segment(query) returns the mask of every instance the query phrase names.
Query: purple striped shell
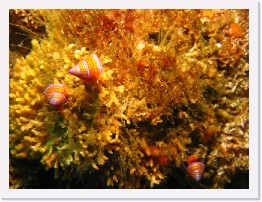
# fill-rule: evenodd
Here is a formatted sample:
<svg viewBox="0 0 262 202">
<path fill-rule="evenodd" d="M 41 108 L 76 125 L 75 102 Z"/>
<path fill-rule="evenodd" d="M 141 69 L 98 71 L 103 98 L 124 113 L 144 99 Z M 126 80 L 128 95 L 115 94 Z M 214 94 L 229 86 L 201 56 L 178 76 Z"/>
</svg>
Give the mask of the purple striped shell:
<svg viewBox="0 0 262 202">
<path fill-rule="evenodd" d="M 102 72 L 102 65 L 97 56 L 98 55 L 92 54 L 85 59 L 87 60 L 83 60 L 69 70 L 69 73 L 82 79 L 86 81 L 94 81 L 98 80 L 99 77 Z"/>
<path fill-rule="evenodd" d="M 205 169 L 205 165 L 201 162 L 194 162 L 190 164 L 189 164 L 187 168 L 187 172 L 191 177 L 197 181 L 200 181 L 201 178 Z"/>
<path fill-rule="evenodd" d="M 66 89 L 64 84 L 51 84 L 45 89 L 44 93 L 46 97 L 47 100 L 51 106 L 56 106 L 54 107 L 60 106 L 66 102 L 67 98 L 67 94 Z"/>
</svg>

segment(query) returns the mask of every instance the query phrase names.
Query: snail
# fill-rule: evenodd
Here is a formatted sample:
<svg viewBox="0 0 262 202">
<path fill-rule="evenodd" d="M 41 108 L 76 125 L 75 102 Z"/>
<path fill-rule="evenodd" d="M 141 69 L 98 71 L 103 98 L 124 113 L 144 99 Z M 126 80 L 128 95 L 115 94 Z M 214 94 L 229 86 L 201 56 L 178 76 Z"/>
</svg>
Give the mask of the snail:
<svg viewBox="0 0 262 202">
<path fill-rule="evenodd" d="M 65 103 L 67 99 L 67 95 L 66 88 L 64 84 L 51 84 L 45 89 L 44 93 L 46 97 L 46 98 L 50 105 L 55 107 L 60 106 Z"/>
<path fill-rule="evenodd" d="M 205 169 L 205 164 L 196 160 L 198 160 L 198 157 L 195 155 L 191 155 L 188 160 L 188 163 L 187 172 L 194 180 L 199 181 L 201 180 L 203 173 Z"/>
<path fill-rule="evenodd" d="M 102 65 L 98 58 L 96 54 L 92 54 L 85 59 L 87 60 L 82 60 L 76 65 L 69 70 L 69 73 L 82 79 L 89 82 L 98 80 L 99 77 L 102 72 Z"/>
</svg>

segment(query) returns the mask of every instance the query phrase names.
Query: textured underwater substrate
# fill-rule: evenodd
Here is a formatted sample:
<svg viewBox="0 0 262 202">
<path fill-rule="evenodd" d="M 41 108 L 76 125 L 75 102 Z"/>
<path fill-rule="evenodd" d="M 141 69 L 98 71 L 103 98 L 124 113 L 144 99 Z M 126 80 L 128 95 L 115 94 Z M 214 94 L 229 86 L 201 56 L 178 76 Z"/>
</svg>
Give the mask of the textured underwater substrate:
<svg viewBox="0 0 262 202">
<path fill-rule="evenodd" d="M 97 178 L 101 179 L 105 178 L 104 174 L 100 172 L 94 173 L 91 175 L 86 175 L 80 179 L 74 179 L 69 182 L 69 180 L 66 184 L 63 180 L 54 178 L 55 174 L 55 169 L 45 170 L 43 167 L 38 161 L 28 160 L 23 160 L 19 159 L 15 164 L 16 167 L 19 168 L 19 172 L 14 175 L 19 178 L 26 179 L 27 183 L 21 184 L 16 188 L 23 189 L 107 189 L 118 188 L 116 187 L 110 187 L 106 186 L 105 180 L 102 180 L 97 183 L 92 182 L 97 182 Z M 193 179 L 186 175 L 184 171 L 180 168 L 175 168 L 173 173 L 170 173 L 167 177 L 166 181 L 161 184 L 154 187 L 154 189 L 208 189 L 207 185 L 212 184 L 212 181 L 206 180 L 199 182 L 195 182 Z M 224 189 L 249 189 L 249 172 L 244 172 L 238 171 L 232 178 L 230 183 L 225 184 Z M 27 178 L 31 175 L 30 179 Z M 143 188 L 143 186 L 140 187 Z"/>
<path fill-rule="evenodd" d="M 10 188 L 243 188 L 248 189 L 249 157 L 249 48 L 249 39 L 248 10 L 10 10 L 10 129 L 9 143 L 10 153 Z M 195 182 L 186 170 L 192 156 L 195 161 L 206 165 L 200 182 Z M 70 73 L 70 69 L 78 64 L 89 71 L 90 75 L 78 76 Z M 53 95 L 53 91 L 65 97 L 57 106 L 51 105 L 49 95 Z M 56 88 L 45 91 L 50 86 L 58 86 L 64 86 L 63 90 Z M 99 64 L 89 57 L 94 54 L 98 57 Z M 83 64 L 83 60 L 87 61 L 88 67 Z"/>
</svg>

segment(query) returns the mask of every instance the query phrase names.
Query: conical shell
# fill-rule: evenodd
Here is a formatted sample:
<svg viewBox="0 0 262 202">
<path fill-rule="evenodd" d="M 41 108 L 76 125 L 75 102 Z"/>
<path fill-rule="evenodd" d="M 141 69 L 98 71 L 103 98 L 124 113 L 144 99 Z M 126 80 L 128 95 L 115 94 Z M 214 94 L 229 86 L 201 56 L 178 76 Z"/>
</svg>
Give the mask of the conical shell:
<svg viewBox="0 0 262 202">
<path fill-rule="evenodd" d="M 102 65 L 97 56 L 98 55 L 92 54 L 85 59 L 87 60 L 83 60 L 79 62 L 76 66 L 72 67 L 69 71 L 69 73 L 82 79 L 86 81 L 94 81 L 98 80 L 99 77 L 102 72 Z"/>
<path fill-rule="evenodd" d="M 201 178 L 205 169 L 205 165 L 201 162 L 194 162 L 190 164 L 189 165 L 187 168 L 187 172 L 191 177 L 197 181 L 200 181 Z"/>
<path fill-rule="evenodd" d="M 66 89 L 64 84 L 51 84 L 45 89 L 44 93 L 46 97 L 47 100 L 51 106 L 59 106 L 65 103 L 67 99 L 67 94 Z"/>
</svg>

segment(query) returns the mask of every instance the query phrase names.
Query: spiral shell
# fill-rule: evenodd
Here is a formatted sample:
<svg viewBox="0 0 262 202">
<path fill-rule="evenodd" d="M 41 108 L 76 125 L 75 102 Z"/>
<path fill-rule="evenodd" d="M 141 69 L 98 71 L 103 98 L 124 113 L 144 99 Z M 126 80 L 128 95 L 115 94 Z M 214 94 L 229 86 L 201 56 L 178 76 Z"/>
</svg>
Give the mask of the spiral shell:
<svg viewBox="0 0 262 202">
<path fill-rule="evenodd" d="M 92 54 L 85 59 L 87 60 L 83 60 L 69 70 L 69 73 L 78 77 L 86 81 L 94 81 L 98 80 L 99 77 L 102 72 L 102 65 L 97 56 L 98 55 Z"/>
<path fill-rule="evenodd" d="M 47 100 L 51 106 L 56 106 L 54 107 L 60 106 L 66 102 L 67 98 L 67 94 L 66 89 L 64 84 L 51 84 L 45 89 L 44 93 L 46 97 Z"/>
<path fill-rule="evenodd" d="M 187 168 L 187 172 L 191 177 L 197 181 L 200 181 L 201 178 L 205 169 L 205 165 L 201 162 L 194 162 L 190 164 L 189 164 Z"/>
</svg>

